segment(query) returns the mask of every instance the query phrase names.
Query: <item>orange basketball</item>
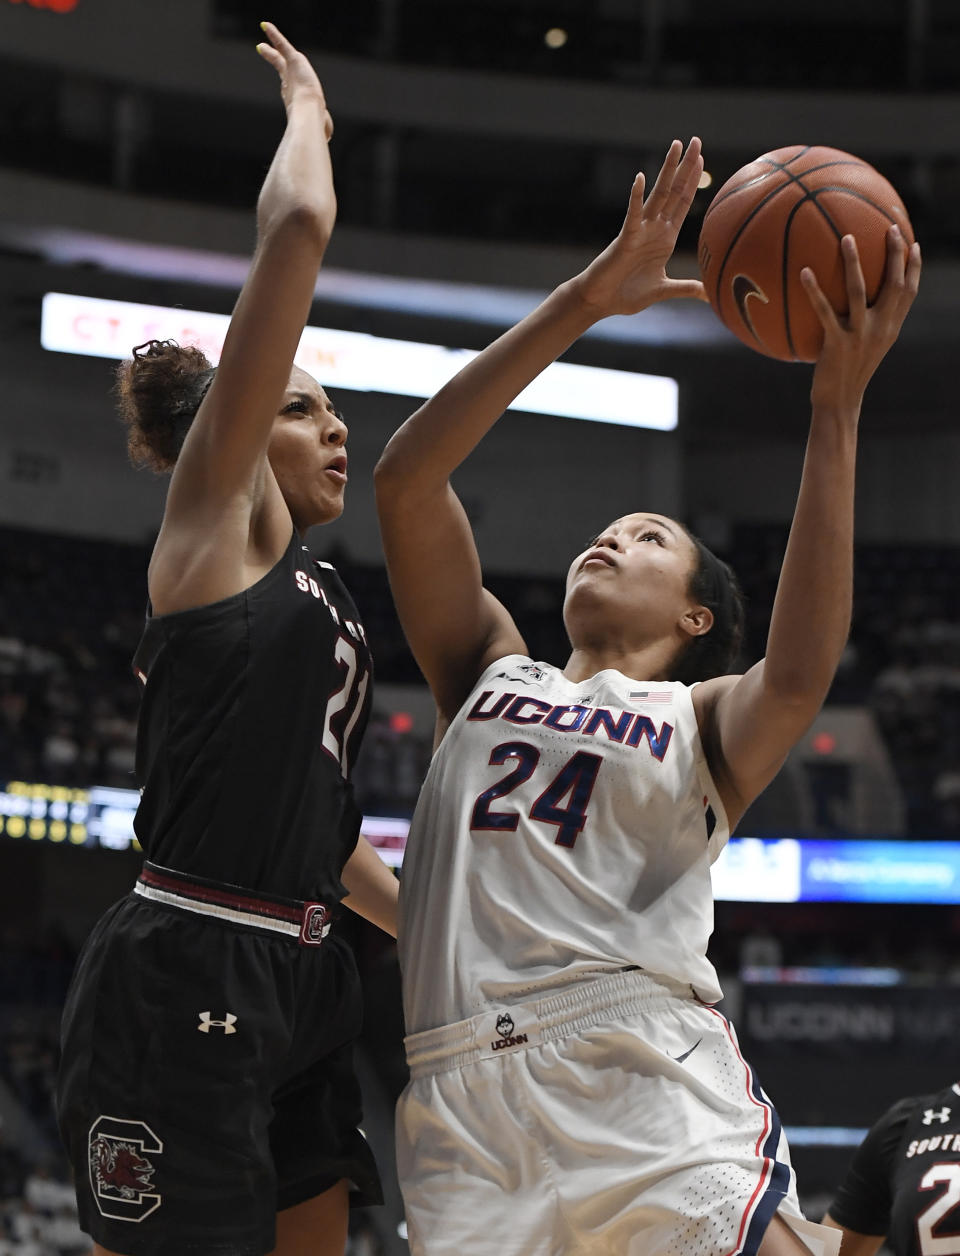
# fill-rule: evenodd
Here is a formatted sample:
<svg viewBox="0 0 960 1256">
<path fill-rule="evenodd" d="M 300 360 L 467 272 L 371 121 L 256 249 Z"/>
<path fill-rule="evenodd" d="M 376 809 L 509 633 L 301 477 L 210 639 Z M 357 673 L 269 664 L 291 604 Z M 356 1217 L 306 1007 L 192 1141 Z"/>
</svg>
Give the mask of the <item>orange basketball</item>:
<svg viewBox="0 0 960 1256">
<path fill-rule="evenodd" d="M 846 284 L 839 240 L 847 233 L 856 237 L 869 302 L 876 298 L 886 269 L 886 230 L 895 222 L 910 244 L 915 239 L 905 207 L 891 184 L 869 164 L 848 153 L 826 147 L 797 145 L 769 152 L 739 170 L 718 190 L 706 213 L 699 238 L 698 256 L 702 278 L 711 304 L 724 324 L 751 348 L 781 360 L 815 361 L 822 343 L 822 329 L 799 278 L 801 270 L 809 265 L 832 306 L 841 314 L 847 313 Z"/>
</svg>

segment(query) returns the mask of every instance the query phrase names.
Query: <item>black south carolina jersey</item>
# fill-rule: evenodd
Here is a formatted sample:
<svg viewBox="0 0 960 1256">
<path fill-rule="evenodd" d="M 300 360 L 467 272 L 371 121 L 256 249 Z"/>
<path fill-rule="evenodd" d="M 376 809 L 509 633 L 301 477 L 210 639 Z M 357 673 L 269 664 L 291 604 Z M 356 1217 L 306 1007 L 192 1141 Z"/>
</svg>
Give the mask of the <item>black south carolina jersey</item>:
<svg viewBox="0 0 960 1256">
<path fill-rule="evenodd" d="M 376 1167 L 360 1130 L 360 1094 L 352 1066 L 352 1042 L 361 1028 L 362 998 L 354 958 L 346 943 L 330 931 L 330 908 L 344 895 L 340 872 L 356 843 L 360 818 L 348 779 L 370 703 L 370 658 L 354 605 L 332 567 L 314 561 L 295 534 L 279 562 L 251 588 L 206 607 L 149 618 L 134 664 L 145 685 L 138 737 L 138 767 L 144 795 L 134 823 L 148 860 L 134 890 L 104 915 L 81 952 L 64 1008 L 57 1113 L 74 1170 L 81 1226 L 105 1249 L 135 1256 L 259 1256 L 275 1249 L 275 1214 L 347 1180 L 358 1203 L 380 1199 Z"/>
<path fill-rule="evenodd" d="M 281 560 L 251 588 L 208 606 L 149 618 L 133 665 L 144 686 L 137 745 L 137 775 L 143 792 L 134 827 L 148 861 L 188 875 L 211 878 L 269 894 L 334 903 L 344 895 L 339 873 L 356 844 L 360 819 L 349 778 L 368 716 L 371 697 L 371 658 L 355 606 L 334 568 L 314 560 L 295 532 Z"/>
<path fill-rule="evenodd" d="M 833 1219 L 850 1230 L 863 1235 L 886 1235 L 895 1256 L 960 1256 L 960 1082 L 935 1093 L 898 1100 L 874 1125 L 857 1152 L 829 1213 Z"/>
</svg>

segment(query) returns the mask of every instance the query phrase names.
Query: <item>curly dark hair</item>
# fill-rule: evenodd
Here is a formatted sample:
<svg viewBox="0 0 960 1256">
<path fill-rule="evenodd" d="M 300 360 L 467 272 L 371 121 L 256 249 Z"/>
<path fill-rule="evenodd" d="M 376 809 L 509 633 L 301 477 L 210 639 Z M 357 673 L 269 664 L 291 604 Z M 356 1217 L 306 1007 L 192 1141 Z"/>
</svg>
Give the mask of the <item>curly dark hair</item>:
<svg viewBox="0 0 960 1256">
<path fill-rule="evenodd" d="M 687 531 L 697 553 L 697 564 L 690 578 L 689 594 L 712 612 L 715 621 L 708 632 L 691 640 L 675 659 L 670 669 L 670 679 L 687 685 L 730 673 L 736 665 L 744 632 L 745 613 L 743 596 L 733 570 L 713 553 L 698 537 Z"/>
<path fill-rule="evenodd" d="M 114 390 L 120 417 L 127 429 L 128 454 L 135 465 L 148 467 L 158 473 L 170 472 L 175 464 L 187 432 L 214 377 L 215 369 L 202 351 L 194 346 L 181 346 L 174 341 L 154 339 L 133 348 L 131 360 L 122 362 L 117 369 Z"/>
</svg>

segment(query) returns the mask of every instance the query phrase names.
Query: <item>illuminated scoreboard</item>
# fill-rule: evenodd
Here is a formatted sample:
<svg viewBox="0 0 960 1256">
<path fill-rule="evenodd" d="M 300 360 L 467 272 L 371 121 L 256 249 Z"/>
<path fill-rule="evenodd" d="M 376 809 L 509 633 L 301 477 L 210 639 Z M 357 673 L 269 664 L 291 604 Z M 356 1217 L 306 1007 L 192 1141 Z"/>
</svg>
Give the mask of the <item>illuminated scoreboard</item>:
<svg viewBox="0 0 960 1256">
<path fill-rule="evenodd" d="M 48 842 L 79 847 L 142 851 L 132 826 L 139 799 L 139 791 L 98 786 L 85 789 L 14 781 L 0 787 L 0 837 L 32 842 Z M 360 830 L 388 866 L 398 867 L 402 861 L 409 821 L 402 818 L 364 816 Z"/>
<path fill-rule="evenodd" d="M 960 904 L 960 841 L 943 841 L 737 837 L 730 840 L 711 869 L 714 897 L 719 901 L 784 903 L 801 902 L 844 902 Z M 84 789 L 15 781 L 0 787 L 0 838 L 124 851 L 142 851 L 132 828 L 140 793 L 134 790 L 96 786 Z M 388 866 L 401 866 L 410 822 L 401 817 L 363 816 L 360 830 Z"/>
<path fill-rule="evenodd" d="M 0 788 L 0 835 L 10 838 L 86 847 L 102 847 L 116 850 L 141 850 L 133 831 L 133 819 L 139 799 L 138 791 L 96 786 L 86 789 L 13 781 Z"/>
</svg>

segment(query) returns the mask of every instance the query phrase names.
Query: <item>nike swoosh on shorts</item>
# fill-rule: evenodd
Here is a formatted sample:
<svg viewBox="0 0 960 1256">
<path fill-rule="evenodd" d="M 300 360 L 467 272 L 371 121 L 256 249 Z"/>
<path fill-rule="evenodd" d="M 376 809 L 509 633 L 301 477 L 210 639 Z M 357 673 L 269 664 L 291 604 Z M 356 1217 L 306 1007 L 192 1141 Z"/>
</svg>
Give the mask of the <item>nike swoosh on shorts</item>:
<svg viewBox="0 0 960 1256">
<path fill-rule="evenodd" d="M 702 1038 L 692 1045 L 688 1050 L 676 1057 L 670 1057 L 679 1063 L 683 1063 L 693 1052 L 699 1046 L 702 1041 Z"/>
</svg>

